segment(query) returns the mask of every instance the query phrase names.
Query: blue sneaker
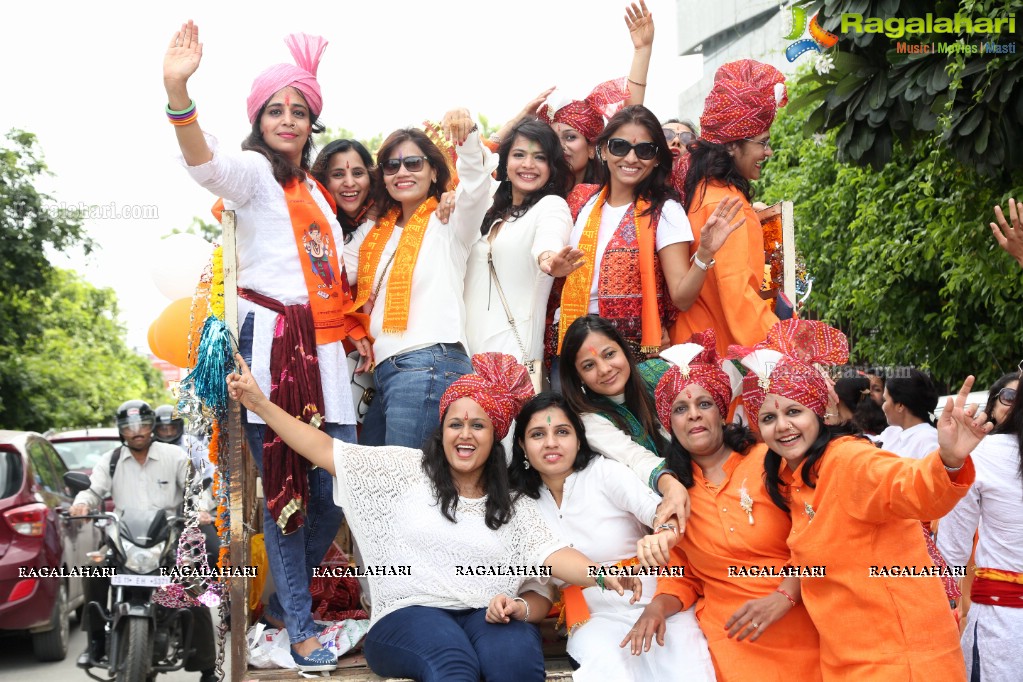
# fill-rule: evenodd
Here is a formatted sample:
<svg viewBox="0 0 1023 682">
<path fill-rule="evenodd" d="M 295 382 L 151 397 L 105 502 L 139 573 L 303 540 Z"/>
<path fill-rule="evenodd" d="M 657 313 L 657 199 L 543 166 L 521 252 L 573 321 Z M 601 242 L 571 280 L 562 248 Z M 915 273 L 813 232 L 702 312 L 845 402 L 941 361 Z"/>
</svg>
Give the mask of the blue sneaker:
<svg viewBox="0 0 1023 682">
<path fill-rule="evenodd" d="M 305 657 L 301 656 L 292 650 L 292 657 L 299 670 L 307 672 L 334 671 L 337 667 L 337 657 L 327 649 L 321 647 Z"/>
</svg>

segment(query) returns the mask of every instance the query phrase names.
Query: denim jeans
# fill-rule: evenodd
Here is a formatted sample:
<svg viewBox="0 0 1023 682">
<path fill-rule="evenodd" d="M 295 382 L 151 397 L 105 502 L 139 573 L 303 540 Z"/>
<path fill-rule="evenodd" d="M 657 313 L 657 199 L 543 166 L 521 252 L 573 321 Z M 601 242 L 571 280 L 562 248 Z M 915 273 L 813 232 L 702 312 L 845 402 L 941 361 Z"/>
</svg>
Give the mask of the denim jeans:
<svg viewBox="0 0 1023 682">
<path fill-rule="evenodd" d="M 384 677 L 405 677 L 427 682 L 478 682 L 481 678 L 489 682 L 528 682 L 545 680 L 545 670 L 539 630 L 535 625 L 515 620 L 503 625 L 485 622 L 486 609 L 449 610 L 422 606 L 409 606 L 388 614 L 373 626 L 367 634 L 363 646 L 367 662 L 373 672 Z"/>
<path fill-rule="evenodd" d="M 333 477 L 322 468 L 308 470 L 309 498 L 306 503 L 304 525 L 291 534 L 282 534 L 264 501 L 263 516 L 264 541 L 270 570 L 276 590 L 265 606 L 265 613 L 284 622 L 291 641 L 294 645 L 320 633 L 312 618 L 312 602 L 310 590 L 313 569 L 319 566 L 336 535 L 343 516 L 342 510 L 333 501 Z M 243 409 L 243 422 L 249 447 L 261 476 L 263 472 L 263 441 L 266 425 L 248 422 L 246 413 Z M 325 422 L 321 429 L 333 438 L 353 443 L 357 441 L 356 426 Z M 252 318 L 250 314 L 242 326 L 239 336 L 239 350 L 247 362 L 251 364 Z"/>
<path fill-rule="evenodd" d="M 426 441 L 440 425 L 439 404 L 444 391 L 459 377 L 472 372 L 471 362 L 461 345 L 443 343 L 389 357 L 377 366 L 374 374 L 377 390 L 364 421 L 360 442 L 365 445 L 394 445 L 421 449 Z"/>
</svg>

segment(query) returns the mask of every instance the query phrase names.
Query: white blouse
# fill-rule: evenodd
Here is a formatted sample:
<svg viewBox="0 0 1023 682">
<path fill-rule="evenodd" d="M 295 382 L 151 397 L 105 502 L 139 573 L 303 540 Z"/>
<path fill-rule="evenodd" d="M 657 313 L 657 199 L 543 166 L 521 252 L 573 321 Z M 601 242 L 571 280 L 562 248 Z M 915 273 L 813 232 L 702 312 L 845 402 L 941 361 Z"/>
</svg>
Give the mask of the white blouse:
<svg viewBox="0 0 1023 682">
<path fill-rule="evenodd" d="M 546 524 L 535 501 L 522 496 L 514 503 L 512 520 L 493 531 L 485 525 L 485 499 L 458 498 L 454 524 L 442 515 L 430 481 L 422 467 L 422 451 L 394 446 L 366 447 L 334 440 L 335 469 L 334 500 L 344 510 L 367 567 L 408 567 L 409 575 L 369 576 L 372 605 L 371 625 L 397 609 L 417 605 L 449 609 L 485 609 L 496 594 L 518 595 L 525 583 L 537 583 L 538 579 L 511 574 L 523 567 L 539 567 L 553 553 L 567 546 Z M 504 575 L 495 574 L 503 568 L 511 570 Z"/>
<path fill-rule="evenodd" d="M 907 429 L 901 429 L 897 427 L 888 427 L 878 437 L 885 451 L 892 452 L 900 456 L 916 459 L 921 459 L 938 449 L 938 440 L 936 428 L 925 421 Z"/>
<path fill-rule="evenodd" d="M 383 325 L 389 279 L 393 269 L 393 262 L 387 271 L 370 315 L 370 333 L 374 338 L 373 351 L 377 364 L 394 355 L 440 343 L 461 343 L 468 346 L 465 336 L 466 315 L 463 295 L 466 266 L 470 247 L 478 237 L 483 217 L 490 205 L 492 188 L 491 173 L 496 169 L 498 157 L 481 144 L 477 132 L 472 132 L 458 150 L 457 168 L 459 183 L 456 191 L 455 208 L 447 225 L 442 224 L 434 212 L 431 216 L 420 247 L 412 278 L 406 331 L 399 334 L 384 333 Z M 345 245 L 345 258 L 349 268 L 358 269 L 359 246 L 376 223 L 368 222 L 358 228 L 349 244 Z M 396 226 L 385 246 L 372 280 L 375 291 L 385 265 L 398 246 L 403 229 Z"/>
<path fill-rule="evenodd" d="M 256 151 L 221 151 L 215 137 L 206 134 L 206 141 L 213 155 L 212 160 L 197 166 L 188 166 L 183 157 L 179 157 L 182 164 L 197 183 L 224 200 L 225 209 L 235 211 L 237 223 L 238 286 L 256 291 L 287 305 L 308 304 L 308 293 L 283 188 L 274 177 L 268 160 Z M 345 350 L 341 342 L 316 346 L 324 399 L 324 418 L 328 423 L 356 424 Z M 239 324 L 250 312 L 254 313 L 252 357 L 252 373 L 263 393 L 270 396 L 270 353 L 277 313 L 240 298 L 238 302 Z M 329 224 L 336 240 L 340 240 L 343 233 L 334 213 L 310 176 L 305 180 L 310 193 Z M 249 422 L 264 423 L 255 413 L 249 412 Z M 339 266 L 345 268 L 343 254 L 338 251 Z"/>
<path fill-rule="evenodd" d="M 627 434 L 606 417 L 595 413 L 584 413 L 580 416 L 586 432 L 587 440 L 594 451 L 605 457 L 625 465 L 642 483 L 655 489 L 656 482 L 651 479 L 653 472 L 664 463 L 664 459 L 638 444 Z M 625 401 L 623 396 L 612 396 L 611 399 L 620 404 Z"/>
<path fill-rule="evenodd" d="M 544 325 L 547 303 L 554 279 L 539 269 L 538 258 L 545 251 L 559 252 L 567 243 L 572 224 L 571 213 L 565 200 L 556 196 L 546 196 L 541 199 L 521 217 L 505 222 L 491 243 L 486 235 L 479 234 L 471 246 L 465 279 L 466 333 L 469 353 L 500 352 L 511 355 L 522 361 L 542 359 Z M 526 357 L 508 322 L 507 314 L 491 277 L 488 258 L 492 248 L 497 277 L 515 321 L 515 325 L 526 351 Z"/>
</svg>

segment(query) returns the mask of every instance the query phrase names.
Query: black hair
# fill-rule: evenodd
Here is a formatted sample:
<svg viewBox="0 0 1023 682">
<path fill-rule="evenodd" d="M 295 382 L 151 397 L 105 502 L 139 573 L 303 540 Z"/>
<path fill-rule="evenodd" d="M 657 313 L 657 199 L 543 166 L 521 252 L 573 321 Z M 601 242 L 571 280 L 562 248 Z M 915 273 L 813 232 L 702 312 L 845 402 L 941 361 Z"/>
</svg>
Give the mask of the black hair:
<svg viewBox="0 0 1023 682">
<path fill-rule="evenodd" d="M 915 368 L 910 368 L 907 376 L 895 376 L 887 379 L 885 386 L 894 404 L 902 404 L 917 418 L 929 424 L 934 425 L 931 415 L 938 403 L 939 394 L 932 381 L 926 374 Z"/>
<path fill-rule="evenodd" d="M 505 465 L 505 453 L 503 445 L 495 438 L 492 448 L 484 466 L 482 477 L 483 488 L 487 497 L 485 505 L 485 523 L 488 528 L 496 530 L 510 521 L 512 514 L 512 501 L 510 493 L 507 469 Z M 452 522 L 457 522 L 456 516 L 459 496 L 444 450 L 443 435 L 445 413 L 441 420 L 441 425 L 424 444 L 422 468 L 431 482 L 436 500 L 443 516 Z"/>
<path fill-rule="evenodd" d="M 663 449 L 664 441 L 659 432 L 654 403 L 640 375 L 635 358 L 623 336 L 613 324 L 600 316 L 591 314 L 576 319 L 569 327 L 564 338 L 559 363 L 559 372 L 562 392 L 569 406 L 578 413 L 601 413 L 608 414 L 617 427 L 628 434 L 630 430 L 619 415 L 606 409 L 592 398 L 593 394 L 586 391 L 575 365 L 577 356 L 585 340 L 590 333 L 601 333 L 621 347 L 629 363 L 630 375 L 625 387 L 625 405 L 637 419 L 642 427 L 659 445 L 659 450 Z"/>
<path fill-rule="evenodd" d="M 871 397 L 867 397 L 859 402 L 854 411 L 853 418 L 853 423 L 858 427 L 861 432 L 873 435 L 878 435 L 888 426 L 887 419 L 881 406 Z"/>
<path fill-rule="evenodd" d="M 828 445 L 834 439 L 842 436 L 859 435 L 852 424 L 827 425 L 821 417 L 817 416 L 819 431 L 818 436 L 810 446 L 802 463 L 802 477 L 804 484 L 815 489 L 818 475 L 818 463 L 824 454 Z M 781 490 L 788 487 L 781 481 L 780 470 L 783 459 L 779 454 L 768 448 L 764 461 L 766 489 L 773 503 L 784 511 L 789 512 L 788 498 L 787 491 Z"/>
<path fill-rule="evenodd" d="M 697 200 L 696 189 L 703 181 L 716 180 L 733 187 L 751 202 L 754 196 L 754 191 L 750 181 L 742 175 L 725 144 L 712 143 L 701 137 L 687 147 L 690 166 L 684 182 L 684 206 L 688 213 L 692 207 L 702 205 L 703 195 Z M 705 194 L 706 184 L 703 188 Z"/>
<path fill-rule="evenodd" d="M 494 221 L 518 218 L 522 216 L 543 197 L 550 195 L 566 197 L 573 180 L 573 175 L 565 159 L 559 138 L 550 126 L 534 118 L 528 118 L 516 124 L 499 147 L 499 162 L 496 172 L 496 177 L 500 184 L 494 196 L 493 203 L 484 217 L 481 227 L 481 234 L 487 235 Z M 521 205 L 513 205 L 512 188 L 507 171 L 508 160 L 513 145 L 519 136 L 538 144 L 546 157 L 550 175 L 548 182 L 540 189 L 527 195 Z"/>
<path fill-rule="evenodd" d="M 437 179 L 429 189 L 428 195 L 439 200 L 445 191 L 450 190 L 451 172 L 445 155 L 423 131 L 415 128 L 403 128 L 395 131 L 388 136 L 378 151 L 377 158 L 378 162 L 374 172 L 373 184 L 374 188 L 373 199 L 379 216 L 383 216 L 392 208 L 399 205 L 390 195 L 384 182 L 383 165 L 390 158 L 393 151 L 404 142 L 410 141 L 417 145 L 427 159 L 430 166 L 436 171 Z"/>
<path fill-rule="evenodd" d="M 291 179 L 296 179 L 301 182 L 306 179 L 306 170 L 310 169 L 310 164 L 314 147 L 313 142 L 314 135 L 323 132 L 325 128 L 318 120 L 318 114 L 314 114 L 310 108 L 310 134 L 303 147 L 301 158 L 301 167 L 297 166 L 281 153 L 272 149 L 264 139 L 260 127 L 261 118 L 269 102 L 269 98 L 260 108 L 252 124 L 251 131 L 241 145 L 242 151 L 254 151 L 264 156 L 270 163 L 273 176 L 280 185 L 285 186 Z"/>
<path fill-rule="evenodd" d="M 1010 435 L 1015 437 L 1017 441 L 1017 455 L 1019 459 L 1019 465 L 1018 467 L 1020 478 L 1023 479 L 1023 398 L 1017 389 L 1017 394 L 1003 422 L 994 428 L 993 433 Z M 1012 376 L 1017 378 L 1021 378 L 1021 373 L 1017 373 Z"/>
<path fill-rule="evenodd" d="M 534 499 L 539 499 L 539 491 L 542 484 L 541 476 L 535 468 L 525 469 L 526 455 L 522 443 L 525 438 L 527 426 L 533 415 L 549 408 L 557 408 L 563 411 L 575 431 L 580 444 L 580 448 L 573 464 L 573 472 L 585 469 L 594 457 L 599 457 L 591 448 L 586 438 L 585 429 L 580 417 L 568 404 L 564 397 L 558 393 L 546 391 L 531 398 L 523 407 L 516 419 L 513 440 L 513 450 L 512 461 L 509 468 L 509 477 L 511 488 L 515 491 Z"/>
<path fill-rule="evenodd" d="M 687 127 L 694 135 L 698 135 L 699 131 L 697 126 L 693 121 L 689 119 L 670 118 L 662 122 L 662 128 L 672 123 L 681 125 Z"/>
<path fill-rule="evenodd" d="M 368 150 L 359 142 L 353 139 L 338 139 L 327 144 L 317 156 L 311 167 L 310 174 L 326 188 L 329 179 L 328 174 L 333 157 L 337 154 L 352 151 L 356 152 L 365 166 L 370 181 L 369 192 L 362 208 L 368 206 L 374 191 L 375 183 L 375 176 L 373 172 L 373 160 Z M 358 222 L 347 215 L 339 206 L 336 213 L 337 219 L 342 228 L 345 243 L 349 242 L 352 235 L 359 226 Z M 364 215 L 366 211 L 362 211 L 359 216 Z"/>
<path fill-rule="evenodd" d="M 665 457 L 665 467 L 678 475 L 680 482 L 687 488 L 694 486 L 694 479 L 692 471 L 692 456 L 682 445 L 677 436 L 673 433 Z M 747 426 L 737 423 L 723 424 L 723 442 L 727 447 L 745 457 L 750 447 L 756 443 L 756 438 L 751 430 Z"/>
<path fill-rule="evenodd" d="M 656 165 L 647 177 L 637 185 L 634 191 L 634 198 L 642 198 L 650 202 L 650 207 L 643 215 L 659 215 L 664 203 L 668 200 L 678 200 L 678 195 L 670 185 L 669 178 L 672 170 L 673 158 L 664 135 L 663 128 L 653 113 L 642 105 L 634 105 L 623 108 L 613 115 L 596 141 L 598 156 L 610 153 L 606 151 L 606 144 L 622 126 L 631 123 L 645 128 L 653 143 L 657 148 Z M 607 173 L 603 185 L 608 185 L 611 181 L 611 174 Z"/>
<path fill-rule="evenodd" d="M 998 393 L 1013 381 L 1020 382 L 1020 372 L 1012 372 L 1003 375 L 992 384 L 988 391 L 988 398 L 984 410 L 989 422 L 993 422 L 992 413 L 998 397 Z"/>
</svg>

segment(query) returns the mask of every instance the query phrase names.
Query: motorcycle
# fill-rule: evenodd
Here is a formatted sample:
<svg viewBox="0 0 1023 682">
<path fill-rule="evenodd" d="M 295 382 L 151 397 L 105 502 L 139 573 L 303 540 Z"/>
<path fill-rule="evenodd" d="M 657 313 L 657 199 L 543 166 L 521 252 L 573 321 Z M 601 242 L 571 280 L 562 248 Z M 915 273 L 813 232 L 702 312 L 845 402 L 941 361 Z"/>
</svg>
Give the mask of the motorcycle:
<svg viewBox="0 0 1023 682">
<path fill-rule="evenodd" d="M 161 586 L 171 583 L 168 573 L 175 567 L 177 545 L 184 518 L 170 517 L 162 510 L 127 510 L 121 512 L 101 512 L 71 518 L 78 519 L 94 519 L 105 531 L 104 549 L 89 553 L 96 566 L 114 567 L 116 573 L 110 576 L 112 604 L 109 614 L 101 603 L 94 601 L 86 605 L 84 615 L 86 630 L 94 617 L 106 622 L 106 660 L 96 660 L 89 654 L 87 663 L 79 662 L 88 676 L 101 682 L 154 682 L 158 673 L 179 670 L 184 666 L 191 645 L 193 614 L 186 608 L 169 608 L 153 601 L 152 596 Z M 68 472 L 63 480 L 76 493 L 89 487 L 89 478 L 80 472 Z M 106 669 L 111 677 L 103 678 L 91 672 L 93 667 Z"/>
</svg>

